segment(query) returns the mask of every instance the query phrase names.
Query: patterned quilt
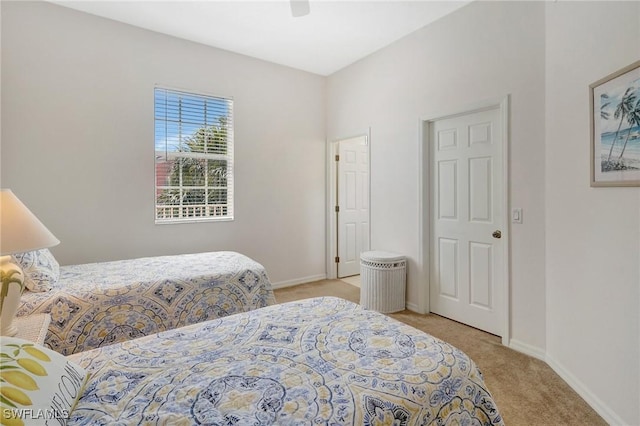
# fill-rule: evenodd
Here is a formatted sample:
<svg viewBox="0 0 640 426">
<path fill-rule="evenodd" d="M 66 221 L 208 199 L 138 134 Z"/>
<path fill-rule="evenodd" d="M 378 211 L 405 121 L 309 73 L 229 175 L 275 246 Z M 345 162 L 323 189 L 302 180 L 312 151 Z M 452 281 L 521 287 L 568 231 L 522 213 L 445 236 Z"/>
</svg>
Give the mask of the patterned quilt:
<svg viewBox="0 0 640 426">
<path fill-rule="evenodd" d="M 343 425 L 501 425 L 502 419 L 477 367 L 464 353 L 449 344 L 377 312 L 365 310 L 348 301 L 329 297 L 286 303 L 186 327 L 70 356 L 71 360 L 87 368 L 91 375 L 85 391 L 71 417 L 69 425 Z"/>
<path fill-rule="evenodd" d="M 66 355 L 221 317 L 262 307 L 275 303 L 271 284 L 262 265 L 243 255 L 233 252 L 204 253 L 156 257 L 61 267 L 61 276 L 51 292 L 25 292 L 17 315 L 27 315 L 33 313 L 49 313 L 52 318 L 44 345 Z"/>
</svg>

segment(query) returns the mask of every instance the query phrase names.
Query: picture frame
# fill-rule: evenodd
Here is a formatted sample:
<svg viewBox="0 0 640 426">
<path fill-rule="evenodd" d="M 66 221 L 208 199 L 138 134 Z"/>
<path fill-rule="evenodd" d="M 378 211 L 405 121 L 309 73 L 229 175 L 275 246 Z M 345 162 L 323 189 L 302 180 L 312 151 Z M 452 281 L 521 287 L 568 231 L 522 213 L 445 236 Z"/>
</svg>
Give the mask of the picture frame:
<svg viewBox="0 0 640 426">
<path fill-rule="evenodd" d="M 591 167 L 591 187 L 634 186 L 640 186 L 640 60 L 639 60 L 589 85 L 590 103 Z"/>
</svg>

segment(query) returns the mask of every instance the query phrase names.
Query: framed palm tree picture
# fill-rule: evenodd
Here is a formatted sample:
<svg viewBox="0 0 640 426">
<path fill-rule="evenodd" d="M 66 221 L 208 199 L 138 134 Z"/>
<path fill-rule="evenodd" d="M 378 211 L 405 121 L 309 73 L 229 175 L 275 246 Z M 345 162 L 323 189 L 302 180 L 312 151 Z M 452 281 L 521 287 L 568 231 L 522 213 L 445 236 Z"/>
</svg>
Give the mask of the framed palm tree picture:
<svg viewBox="0 0 640 426">
<path fill-rule="evenodd" d="M 591 186 L 640 186 L 640 60 L 590 85 L 591 153 Z"/>
</svg>

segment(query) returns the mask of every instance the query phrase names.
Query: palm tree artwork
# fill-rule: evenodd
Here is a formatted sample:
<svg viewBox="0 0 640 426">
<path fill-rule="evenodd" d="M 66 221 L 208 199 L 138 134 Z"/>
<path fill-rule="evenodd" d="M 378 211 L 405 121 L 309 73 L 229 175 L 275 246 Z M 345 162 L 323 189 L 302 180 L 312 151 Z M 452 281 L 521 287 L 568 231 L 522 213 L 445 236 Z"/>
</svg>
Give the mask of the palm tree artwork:
<svg viewBox="0 0 640 426">
<path fill-rule="evenodd" d="M 601 93 L 601 98 L 600 115 L 601 119 L 608 120 L 610 116 L 610 114 L 607 110 L 610 104 L 609 97 L 606 93 L 602 94 Z"/>
<path fill-rule="evenodd" d="M 640 99 L 638 99 L 634 107 L 627 115 L 627 120 L 630 125 L 626 136 L 625 141 L 620 154 L 618 158 L 619 162 L 622 159 L 630 137 L 633 126 L 640 127 Z M 637 131 L 633 136 L 637 136 L 633 139 L 639 139 L 640 135 Z"/>
<path fill-rule="evenodd" d="M 615 96 L 610 93 L 604 93 L 600 95 L 600 118 L 603 128 L 601 135 L 601 141 L 606 139 L 611 141 L 607 154 L 602 156 L 601 163 L 601 172 L 607 172 L 640 169 L 640 80 L 639 78 L 626 87 L 622 95 Z M 630 140 L 634 146 L 634 155 L 625 156 Z M 607 122 L 611 120 L 612 116 L 615 123 L 615 131 L 606 131 L 603 129 L 611 128 Z M 618 156 L 613 156 L 615 151 Z"/>
</svg>

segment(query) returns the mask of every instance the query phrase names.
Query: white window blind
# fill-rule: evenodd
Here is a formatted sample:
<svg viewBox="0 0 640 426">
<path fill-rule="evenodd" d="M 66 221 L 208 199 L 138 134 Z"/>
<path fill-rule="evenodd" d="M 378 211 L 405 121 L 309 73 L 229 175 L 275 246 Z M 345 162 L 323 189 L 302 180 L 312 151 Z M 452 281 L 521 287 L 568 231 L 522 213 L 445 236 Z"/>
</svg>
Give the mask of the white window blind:
<svg viewBox="0 0 640 426">
<path fill-rule="evenodd" d="M 206 220 L 233 219 L 233 99 L 216 97 L 156 87 L 154 92 L 155 128 L 155 223 L 169 223 Z"/>
</svg>

